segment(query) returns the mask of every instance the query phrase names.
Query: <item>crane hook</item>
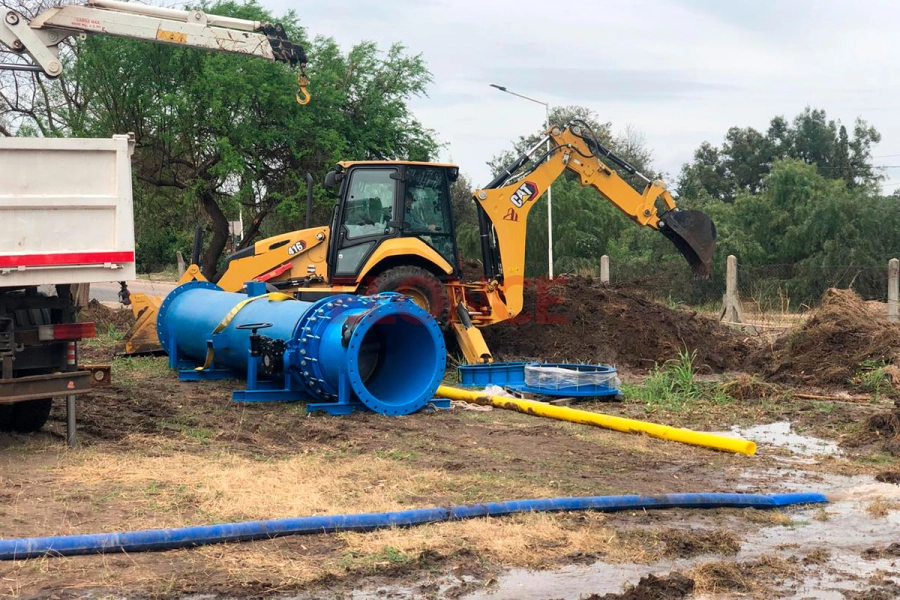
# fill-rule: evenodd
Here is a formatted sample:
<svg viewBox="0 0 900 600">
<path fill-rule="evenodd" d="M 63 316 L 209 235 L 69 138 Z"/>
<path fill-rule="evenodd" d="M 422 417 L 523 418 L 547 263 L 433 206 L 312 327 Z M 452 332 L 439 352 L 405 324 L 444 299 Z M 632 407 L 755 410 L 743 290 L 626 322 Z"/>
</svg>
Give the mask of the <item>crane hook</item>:
<svg viewBox="0 0 900 600">
<path fill-rule="evenodd" d="M 306 88 L 309 84 L 309 80 L 304 71 L 301 70 L 297 77 L 297 81 L 298 89 L 295 95 L 296 101 L 301 105 L 307 105 L 310 101 L 311 97 Z"/>
</svg>

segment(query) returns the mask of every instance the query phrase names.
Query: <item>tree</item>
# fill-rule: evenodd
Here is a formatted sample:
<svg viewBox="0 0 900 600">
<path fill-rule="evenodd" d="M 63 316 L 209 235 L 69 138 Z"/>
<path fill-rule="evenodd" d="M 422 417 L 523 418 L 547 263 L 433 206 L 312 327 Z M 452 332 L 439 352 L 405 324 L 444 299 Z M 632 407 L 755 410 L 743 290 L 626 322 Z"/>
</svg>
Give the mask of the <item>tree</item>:
<svg viewBox="0 0 900 600">
<path fill-rule="evenodd" d="M 450 190 L 451 200 L 451 209 L 455 221 L 457 244 L 462 257 L 466 259 L 481 259 L 480 232 L 475 201 L 473 196 L 474 190 L 470 180 L 464 175 L 460 174 L 459 178 L 451 184 Z"/>
<path fill-rule="evenodd" d="M 871 147 L 880 141 L 880 133 L 864 121 L 857 119 L 852 139 L 848 135 L 847 129 L 839 121 L 829 120 L 824 110 L 807 108 L 789 123 L 784 117 L 776 117 L 771 120 L 765 136 L 754 128 L 730 128 L 720 149 L 704 141 L 695 153 L 693 161 L 683 166 L 678 186 L 679 194 L 684 197 L 699 198 L 705 195 L 726 202 L 733 202 L 738 195 L 745 192 L 756 193 L 760 191 L 775 162 L 785 158 L 794 158 L 815 166 L 822 176 L 829 179 L 843 179 L 849 187 L 872 186 L 881 179 L 871 164 Z"/>
<path fill-rule="evenodd" d="M 164 250 L 172 256 L 172 243 L 185 244 L 194 223 L 201 222 L 212 234 L 201 261 L 204 275 L 213 278 L 229 237 L 229 222 L 242 213 L 248 225 L 241 245 L 247 246 L 260 234 L 298 228 L 307 172 L 321 175 L 338 160 L 404 158 L 427 161 L 438 149 L 432 133 L 413 117 L 406 104 L 410 98 L 423 94 L 431 78 L 421 56 L 410 55 L 398 44 L 383 52 L 370 42 L 359 43 L 345 55 L 331 38 L 317 38 L 310 43 L 313 102 L 302 108 L 294 102 L 295 76 L 287 67 L 253 58 L 104 37 L 90 37 L 73 45 L 67 76 L 52 84 L 33 77 L 29 83 L 33 91 L 23 97 L 7 79 L 0 82 L 0 113 L 17 119 L 20 132 L 32 127 L 38 135 L 105 136 L 128 131 L 135 132 L 137 150 L 134 157 L 137 238 L 139 261 Z M 210 13 L 263 21 L 276 20 L 255 1 L 238 3 L 226 0 L 201 6 Z M 291 12 L 281 20 L 293 41 L 306 42 L 296 17 Z M 315 194 L 319 207 L 331 201 L 320 187 Z"/>
</svg>

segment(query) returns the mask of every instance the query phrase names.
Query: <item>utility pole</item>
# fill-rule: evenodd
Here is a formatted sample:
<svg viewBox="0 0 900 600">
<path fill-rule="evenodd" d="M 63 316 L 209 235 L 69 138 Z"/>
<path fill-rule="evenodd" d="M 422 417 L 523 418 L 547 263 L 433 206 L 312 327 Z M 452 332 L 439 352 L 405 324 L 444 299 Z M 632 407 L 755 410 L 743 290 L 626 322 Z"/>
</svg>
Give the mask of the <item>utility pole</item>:
<svg viewBox="0 0 900 600">
<path fill-rule="evenodd" d="M 552 186 L 548 185 L 547 192 L 548 200 L 547 209 L 548 231 L 548 273 L 550 281 L 554 278 L 553 255 L 552 207 Z M 550 107 L 549 103 L 532 98 L 509 90 L 505 86 L 501 86 L 496 84 L 489 85 L 501 91 L 544 106 L 545 112 L 546 126 L 549 127 L 549 115 Z M 547 149 L 549 154 L 551 147 L 551 142 L 548 137 L 547 144 Z"/>
</svg>

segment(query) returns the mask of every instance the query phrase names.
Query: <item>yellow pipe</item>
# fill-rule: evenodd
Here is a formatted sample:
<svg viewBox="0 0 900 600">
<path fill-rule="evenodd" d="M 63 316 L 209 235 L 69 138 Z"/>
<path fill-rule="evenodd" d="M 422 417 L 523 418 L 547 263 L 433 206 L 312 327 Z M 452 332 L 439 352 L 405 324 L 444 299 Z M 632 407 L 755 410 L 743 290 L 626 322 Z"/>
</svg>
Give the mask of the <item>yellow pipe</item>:
<svg viewBox="0 0 900 600">
<path fill-rule="evenodd" d="M 657 438 L 746 455 L 753 455 L 756 451 L 756 445 L 752 441 L 706 433 L 570 408 L 551 405 L 536 401 L 516 399 L 486 394 L 476 391 L 464 390 L 447 386 L 440 386 L 435 395 L 439 397 L 500 408 L 537 416 L 601 427 L 627 433 L 642 432 Z"/>
</svg>

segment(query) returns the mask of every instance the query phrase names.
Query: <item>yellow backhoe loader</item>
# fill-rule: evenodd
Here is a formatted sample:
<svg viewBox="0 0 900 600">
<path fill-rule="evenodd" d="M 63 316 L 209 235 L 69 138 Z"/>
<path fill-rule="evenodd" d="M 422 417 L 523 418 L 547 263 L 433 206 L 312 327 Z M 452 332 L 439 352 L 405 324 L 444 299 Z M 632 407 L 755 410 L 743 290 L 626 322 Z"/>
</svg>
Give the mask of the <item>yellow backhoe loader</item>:
<svg viewBox="0 0 900 600">
<path fill-rule="evenodd" d="M 479 219 L 484 276 L 479 282 L 461 282 L 449 186 L 458 176 L 458 166 L 447 164 L 395 161 L 342 162 L 326 176 L 325 187 L 339 191 L 330 226 L 311 227 L 265 239 L 229 257 L 218 285 L 227 291 L 239 291 L 248 280 L 262 281 L 301 300 L 314 300 L 332 294 L 396 291 L 410 296 L 455 333 L 468 363 L 481 363 L 493 360 L 478 328 L 516 317 L 523 308 L 527 214 L 550 184 L 568 170 L 576 174 L 582 186 L 592 187 L 638 224 L 656 229 L 672 241 L 701 277 L 709 274 L 716 237 L 714 224 L 704 212 L 679 210 L 663 183 L 650 180 L 601 144 L 586 123 L 576 120 L 563 127 L 551 127 L 535 147 L 518 158 L 496 178 L 474 194 Z M 155 326 L 160 299 L 135 294 L 131 297 L 137 321 L 126 343 L 125 353 L 145 353 L 159 348 Z M 646 185 L 640 193 L 603 161 L 608 161 Z M 182 282 L 203 278 L 195 263 L 185 272 Z"/>
</svg>

